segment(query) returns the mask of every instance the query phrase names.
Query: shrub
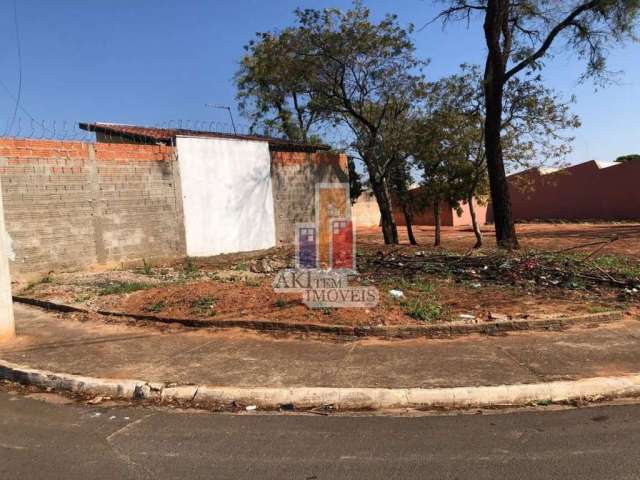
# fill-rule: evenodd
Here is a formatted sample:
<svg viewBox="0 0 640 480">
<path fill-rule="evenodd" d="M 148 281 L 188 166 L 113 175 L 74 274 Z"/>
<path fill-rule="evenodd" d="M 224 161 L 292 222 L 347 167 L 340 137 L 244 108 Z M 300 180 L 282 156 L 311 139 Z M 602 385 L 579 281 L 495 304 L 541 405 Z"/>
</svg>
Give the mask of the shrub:
<svg viewBox="0 0 640 480">
<path fill-rule="evenodd" d="M 191 302 L 190 306 L 192 313 L 201 315 L 206 314 L 212 316 L 216 314 L 212 307 L 216 304 L 216 299 L 212 297 L 208 296 L 203 296 Z"/>
<path fill-rule="evenodd" d="M 144 308 L 144 310 L 148 312 L 157 313 L 163 310 L 166 306 L 166 302 L 164 301 L 159 301 L 155 303 L 150 305 L 149 305 Z"/>
<path fill-rule="evenodd" d="M 403 303 L 404 311 L 412 318 L 425 322 L 432 322 L 441 318 L 443 311 L 441 306 L 434 303 L 423 301 L 419 299 L 414 299 Z"/>
<path fill-rule="evenodd" d="M 284 308 L 287 304 L 287 302 L 283 299 L 280 298 L 276 300 L 273 305 L 278 308 Z"/>
<path fill-rule="evenodd" d="M 126 294 L 141 290 L 147 289 L 152 287 L 152 285 L 146 283 L 138 282 L 115 282 L 103 286 L 99 292 L 99 295 L 103 296 L 106 295 L 117 295 Z"/>
</svg>

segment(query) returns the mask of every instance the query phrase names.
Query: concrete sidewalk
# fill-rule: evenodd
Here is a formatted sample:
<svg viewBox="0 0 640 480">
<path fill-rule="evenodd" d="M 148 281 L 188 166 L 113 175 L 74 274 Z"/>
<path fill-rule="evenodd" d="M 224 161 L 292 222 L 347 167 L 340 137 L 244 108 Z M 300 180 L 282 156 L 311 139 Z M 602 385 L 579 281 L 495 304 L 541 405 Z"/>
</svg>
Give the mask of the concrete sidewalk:
<svg viewBox="0 0 640 480">
<path fill-rule="evenodd" d="M 143 379 L 149 382 L 208 385 L 223 387 L 331 387 L 425 388 L 464 387 L 535 383 L 621 375 L 640 372 L 640 320 L 626 320 L 595 328 L 576 328 L 562 332 L 513 333 L 503 337 L 472 336 L 448 340 L 416 340 L 398 341 L 364 340 L 346 343 L 305 339 L 275 339 L 270 336 L 241 331 L 191 331 L 183 329 L 162 331 L 157 329 L 105 324 L 99 321 L 81 322 L 17 304 L 15 308 L 18 336 L 16 343 L 0 346 L 0 359 L 37 369 L 111 379 Z"/>
</svg>

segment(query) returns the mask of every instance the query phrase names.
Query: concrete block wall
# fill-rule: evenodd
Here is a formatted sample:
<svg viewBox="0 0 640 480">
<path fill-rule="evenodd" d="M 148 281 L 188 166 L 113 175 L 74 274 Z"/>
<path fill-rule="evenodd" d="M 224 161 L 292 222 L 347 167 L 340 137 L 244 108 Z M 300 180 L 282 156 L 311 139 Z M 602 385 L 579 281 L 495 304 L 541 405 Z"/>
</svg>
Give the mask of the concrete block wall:
<svg viewBox="0 0 640 480">
<path fill-rule="evenodd" d="M 96 227 L 102 242 L 97 251 L 99 263 L 149 257 L 167 257 L 183 255 L 185 251 L 183 218 L 178 165 L 174 149 L 170 147 L 126 144 L 98 144 L 93 145 L 95 153 L 96 177 L 98 188 L 98 215 L 99 223 Z"/>
<path fill-rule="evenodd" d="M 177 257 L 186 255 L 181 185 L 176 152 L 173 147 L 116 143 L 91 143 L 20 139 L 0 139 L 0 172 L 7 230 L 13 242 L 12 247 L 16 258 L 11 263 L 11 273 L 15 276 L 83 268 L 94 265 L 106 265 L 128 260 L 151 259 L 161 257 Z M 347 159 L 345 155 L 271 151 L 271 169 L 277 245 L 290 244 L 295 240 L 295 223 L 315 221 L 315 183 L 348 182 Z"/>
<path fill-rule="evenodd" d="M 277 245 L 284 245 L 292 243 L 295 238 L 295 223 L 315 222 L 315 183 L 348 183 L 347 156 L 343 155 L 321 152 L 312 153 L 271 151 L 272 183 L 274 201 Z"/>
<path fill-rule="evenodd" d="M 50 270 L 71 268 L 76 265 L 96 263 L 96 253 L 92 219 L 92 195 L 89 187 L 88 144 L 4 139 L 0 143 L 0 172 L 7 230 L 12 240 L 12 247 L 16 258 L 10 265 L 12 274 L 19 273 L 46 272 Z"/>
<path fill-rule="evenodd" d="M 7 230 L 12 239 L 16 258 L 11 264 L 12 274 L 42 273 L 134 259 L 184 255 L 184 235 L 177 166 L 174 150 L 169 147 L 126 144 L 97 144 L 40 140 L 0 139 L 0 172 Z"/>
</svg>

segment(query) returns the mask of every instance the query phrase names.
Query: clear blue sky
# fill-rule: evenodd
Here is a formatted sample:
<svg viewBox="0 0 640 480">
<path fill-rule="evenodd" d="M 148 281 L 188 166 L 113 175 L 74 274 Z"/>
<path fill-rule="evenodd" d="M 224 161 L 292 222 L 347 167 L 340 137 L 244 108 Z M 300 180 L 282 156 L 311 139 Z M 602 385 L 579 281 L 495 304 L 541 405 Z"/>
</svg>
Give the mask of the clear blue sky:
<svg viewBox="0 0 640 480">
<path fill-rule="evenodd" d="M 103 121 L 146 124 L 150 125 L 177 119 L 227 122 L 226 112 L 204 108 L 204 102 L 234 105 L 233 77 L 245 43 L 257 32 L 290 25 L 295 7 L 349 7 L 349 0 L 209 0 L 142 0 L 76 1 L 18 0 L 18 15 L 22 52 L 22 105 L 37 119 L 49 121 Z M 640 46 L 633 45 L 612 52 L 610 65 L 613 70 L 626 70 L 620 85 L 597 91 L 592 84 L 578 85 L 576 81 L 583 67 L 570 55 L 562 54 L 550 62 L 545 72 L 547 83 L 567 95 L 576 94 L 579 100 L 574 110 L 582 118 L 583 126 L 576 134 L 575 151 L 569 160 L 573 163 L 594 159 L 609 161 L 622 154 L 640 153 Z M 426 72 L 432 79 L 455 72 L 461 62 L 481 63 L 484 47 L 479 24 L 472 24 L 468 31 L 463 24 L 450 26 L 445 32 L 436 24 L 414 34 L 419 56 L 432 59 Z M 12 0 L 1 0 L 0 5 L 0 78 L 15 94 L 18 84 L 18 65 Z M 364 0 L 377 18 L 388 12 L 396 12 L 403 24 L 412 22 L 421 27 L 437 10 L 429 0 Z M 0 88 L 0 134 L 13 111 L 14 101 Z"/>
</svg>

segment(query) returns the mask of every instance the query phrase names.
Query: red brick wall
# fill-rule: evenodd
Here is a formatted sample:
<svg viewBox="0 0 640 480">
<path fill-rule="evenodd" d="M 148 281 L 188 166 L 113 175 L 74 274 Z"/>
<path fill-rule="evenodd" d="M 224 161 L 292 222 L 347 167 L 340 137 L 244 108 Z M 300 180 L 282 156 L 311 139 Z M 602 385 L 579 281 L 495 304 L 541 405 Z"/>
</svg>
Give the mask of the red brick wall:
<svg viewBox="0 0 640 480">
<path fill-rule="evenodd" d="M 424 225 L 431 226 L 435 225 L 434 215 L 432 206 L 427 206 L 426 208 L 414 214 L 413 225 Z M 441 202 L 440 208 L 441 216 L 441 222 L 442 226 L 453 226 L 453 214 L 451 208 L 447 202 Z M 406 226 L 404 215 L 400 207 L 394 205 L 394 217 L 398 226 Z"/>
<path fill-rule="evenodd" d="M 469 206 L 466 202 L 460 205 L 461 211 L 459 212 L 455 209 L 447 202 L 441 202 L 440 209 L 442 226 L 470 226 L 472 223 Z M 422 205 L 423 201 L 419 199 L 420 193 L 424 187 L 419 187 L 411 190 L 411 194 L 415 199 L 413 203 L 415 208 L 422 208 L 415 213 L 413 223 L 416 225 L 422 225 L 431 226 L 435 225 L 433 207 L 429 205 L 425 206 Z M 476 216 L 479 225 L 485 224 L 487 213 L 487 205 L 480 205 L 474 198 L 474 204 Z M 402 226 L 406 225 L 403 212 L 394 200 L 394 215 L 397 225 Z"/>
</svg>

